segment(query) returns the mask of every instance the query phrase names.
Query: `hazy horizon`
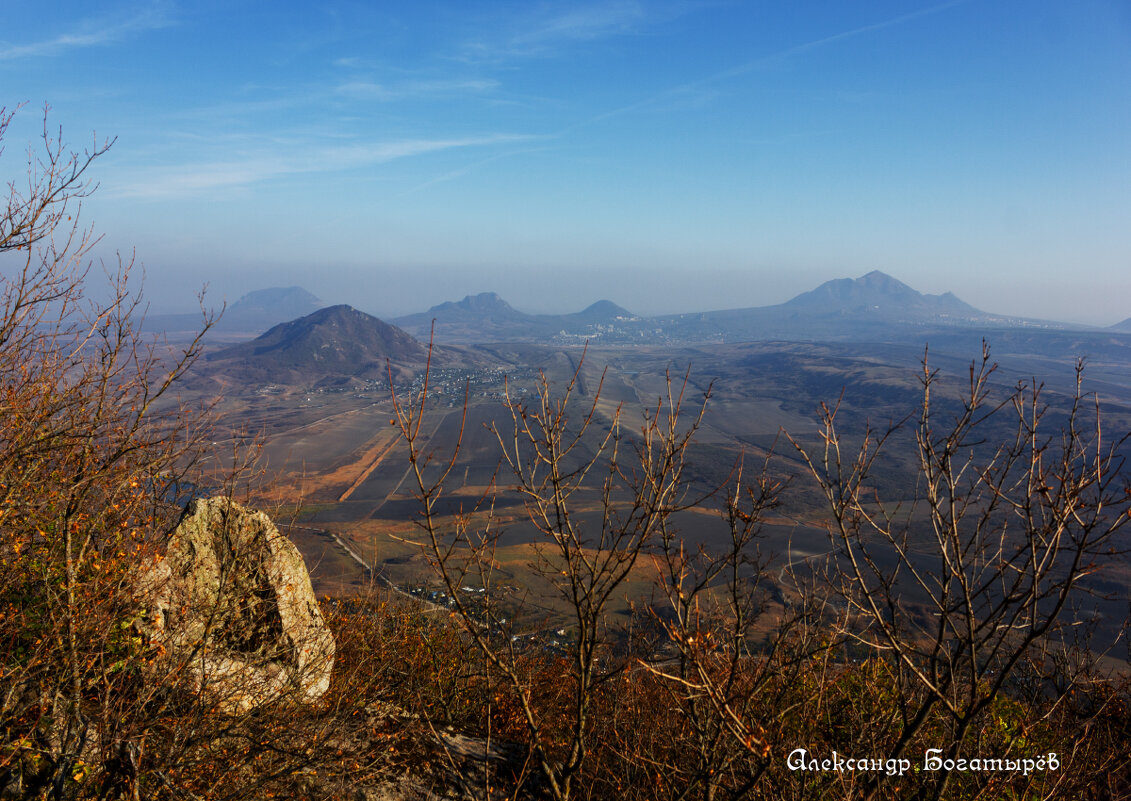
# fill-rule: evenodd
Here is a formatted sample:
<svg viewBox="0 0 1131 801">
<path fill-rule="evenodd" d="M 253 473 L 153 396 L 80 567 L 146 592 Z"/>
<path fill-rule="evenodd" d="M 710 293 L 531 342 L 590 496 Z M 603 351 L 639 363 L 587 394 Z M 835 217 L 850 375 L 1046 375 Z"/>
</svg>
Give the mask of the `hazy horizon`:
<svg viewBox="0 0 1131 801">
<path fill-rule="evenodd" d="M 633 314 L 642 317 L 665 316 L 689 313 L 720 311 L 757 306 L 773 306 L 790 300 L 817 287 L 810 287 L 780 299 L 766 299 L 761 303 L 726 307 L 695 309 L 662 309 L 658 311 L 642 311 L 611 297 L 596 297 L 580 306 L 548 305 L 544 308 L 528 307 L 513 303 L 504 291 L 487 289 L 443 300 L 426 307 L 392 311 L 383 311 L 367 304 L 364 298 L 340 298 L 329 300 L 319 296 L 308 287 L 297 285 L 261 287 L 249 292 L 272 289 L 301 289 L 316 297 L 321 303 L 323 308 L 338 305 L 346 305 L 386 320 L 427 312 L 433 307 L 445 303 L 458 303 L 469 297 L 481 294 L 494 294 L 517 311 L 529 314 L 559 315 L 580 312 L 601 301 L 611 301 Z M 150 308 L 150 314 L 179 313 L 193 313 L 200 310 L 194 299 L 194 305 L 172 309 Z M 210 294 L 205 296 L 210 307 L 218 309 L 221 302 L 226 302 L 229 307 L 244 296 L 213 300 Z M 1054 322 L 1074 324 L 1079 321 L 1050 318 L 1039 318 Z M 864 276 L 843 276 L 850 281 Z M 993 309 L 979 309 L 984 312 L 998 314 Z M 943 293 L 922 293 L 936 295 Z M 1088 323 L 1078 323 L 1082 325 L 1093 325 Z"/>
<path fill-rule="evenodd" d="M 923 293 L 948 292 L 987 312 L 1107 327 L 1131 314 L 1131 7 L 1117 0 L 1065 4 L 1044 0 L 769 4 L 627 0 L 598 3 L 434 2 L 391 7 L 120 0 L 97 4 L 10 0 L 0 41 L 1 106 L 25 104 L 7 133 L 0 177 L 19 180 L 25 169 L 24 147 L 42 128 L 42 104 L 73 147 L 116 136 L 115 147 L 92 168 L 100 190 L 83 204 L 83 219 L 104 235 L 100 255 L 134 251 L 145 268 L 152 313 L 190 310 L 204 282 L 215 305 L 263 287 L 299 285 L 319 296 L 391 318 L 488 290 L 531 314 L 575 311 L 606 298 L 642 315 L 772 305 L 831 280 L 881 270 Z"/>
</svg>

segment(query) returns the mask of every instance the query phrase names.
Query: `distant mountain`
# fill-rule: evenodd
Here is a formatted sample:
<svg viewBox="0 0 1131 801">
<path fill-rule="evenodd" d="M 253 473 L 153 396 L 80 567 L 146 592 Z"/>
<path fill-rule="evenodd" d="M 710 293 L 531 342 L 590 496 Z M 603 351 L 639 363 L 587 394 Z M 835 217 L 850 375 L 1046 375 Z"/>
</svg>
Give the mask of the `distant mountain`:
<svg viewBox="0 0 1131 801">
<path fill-rule="evenodd" d="M 985 316 L 982 312 L 960 300 L 950 292 L 940 295 L 923 294 L 883 272 L 876 270 L 856 279 L 836 279 L 825 282 L 813 290 L 803 293 L 779 306 L 784 310 L 801 310 L 822 315 L 879 314 L 903 317 L 914 315 L 948 315 Z"/>
<path fill-rule="evenodd" d="M 284 288 L 268 288 L 249 292 L 233 303 L 227 306 L 211 330 L 212 334 L 228 335 L 229 339 L 240 338 L 235 335 L 251 336 L 265 331 L 275 325 L 311 314 L 324 306 L 321 300 L 304 289 L 296 286 Z M 179 314 L 152 315 L 146 318 L 144 328 L 149 331 L 160 331 L 177 338 L 199 332 L 202 322 L 201 313 Z"/>
<path fill-rule="evenodd" d="M 529 315 L 516 310 L 494 293 L 484 293 L 434 307 L 425 313 L 399 318 L 395 322 L 420 338 L 427 337 L 434 319 L 437 341 L 462 343 L 513 342 L 627 344 L 648 344 L 782 340 L 797 341 L 834 341 L 867 338 L 873 341 L 899 341 L 912 333 L 953 329 L 982 332 L 1012 329 L 1031 331 L 1065 331 L 1073 327 L 1061 323 L 993 314 L 975 308 L 949 292 L 936 295 L 922 293 L 878 269 L 854 279 L 846 278 L 830 280 L 781 304 L 696 313 L 641 318 L 608 300 L 600 300 L 579 313 L 556 315 Z"/>
<path fill-rule="evenodd" d="M 303 288 L 294 286 L 286 288 L 269 288 L 253 291 L 244 295 L 227 309 L 222 320 L 229 319 L 234 323 L 245 325 L 251 322 L 266 322 L 268 327 L 311 314 L 324 306 L 321 300 Z"/>
<path fill-rule="evenodd" d="M 494 292 L 485 292 L 475 295 L 469 295 L 457 302 L 445 302 L 432 307 L 427 312 L 410 315 L 394 319 L 394 323 L 424 340 L 430 335 L 434 320 L 436 336 L 439 341 L 463 343 L 472 342 L 543 339 L 550 333 L 536 316 L 517 311 Z"/>
<path fill-rule="evenodd" d="M 559 315 L 534 315 L 518 311 L 494 292 L 486 292 L 475 295 L 470 295 L 457 302 L 447 302 L 434 306 L 426 312 L 396 318 L 394 322 L 422 339 L 428 338 L 434 320 L 437 341 L 461 343 L 504 341 L 542 342 L 565 339 L 569 341 L 600 336 L 597 326 L 610 324 L 619 319 L 634 318 L 631 313 L 611 301 L 601 300 L 576 313 Z"/>
<path fill-rule="evenodd" d="M 878 269 L 856 279 L 833 279 L 782 304 L 675 316 L 654 319 L 656 325 L 670 341 L 743 341 L 764 340 L 833 341 L 866 338 L 896 341 L 913 331 L 955 328 L 998 330 L 1009 327 L 1062 330 L 1069 327 L 1059 323 L 998 315 L 982 311 L 964 302 L 949 292 L 939 295 L 921 293 Z"/>
<path fill-rule="evenodd" d="M 425 314 L 450 319 L 464 318 L 471 319 L 485 319 L 499 320 L 528 318 L 529 316 L 516 310 L 494 292 L 484 292 L 473 296 L 468 295 L 458 302 L 446 302 L 433 307 Z"/>
<path fill-rule="evenodd" d="M 225 368 L 247 379 L 255 378 L 283 383 L 305 382 L 314 384 L 316 379 L 335 377 L 379 377 L 385 374 L 387 361 L 398 367 L 423 364 L 427 356 L 427 348 L 404 331 L 347 305 L 338 305 L 325 308 L 295 320 L 277 325 L 252 341 L 238 344 L 209 354 L 208 361 L 211 369 Z"/>
<path fill-rule="evenodd" d="M 1131 333 L 1131 318 L 1128 318 L 1110 327 L 1110 330 L 1112 330 L 1120 332 Z"/>
<path fill-rule="evenodd" d="M 568 315 L 564 315 L 567 319 L 596 324 L 605 323 L 611 323 L 621 319 L 634 319 L 635 315 L 610 300 L 599 300 L 580 312 Z"/>
</svg>

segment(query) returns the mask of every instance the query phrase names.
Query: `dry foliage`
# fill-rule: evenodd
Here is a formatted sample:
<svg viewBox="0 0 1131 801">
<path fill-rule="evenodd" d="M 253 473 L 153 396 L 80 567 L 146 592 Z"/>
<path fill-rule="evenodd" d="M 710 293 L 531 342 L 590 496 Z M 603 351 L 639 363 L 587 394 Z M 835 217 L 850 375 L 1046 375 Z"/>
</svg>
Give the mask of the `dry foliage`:
<svg viewBox="0 0 1131 801">
<path fill-rule="evenodd" d="M 767 464 L 752 476 L 740 462 L 725 486 L 697 490 L 687 470 L 708 398 L 692 403 L 678 379 L 635 426 L 598 415 L 600 390 L 584 400 L 575 379 L 557 388 L 544 375 L 528 397 L 508 396 L 509 427 L 494 429 L 504 484 L 521 495 L 539 540 L 535 568 L 571 610 L 572 620 L 556 645 L 517 626 L 514 596 L 497 590 L 495 551 L 501 534 L 487 495 L 481 508 L 449 524 L 434 512 L 462 442 L 436 457 L 423 436 L 428 386 L 418 398 L 395 398 L 396 420 L 422 503 L 422 545 L 454 605 L 440 610 L 385 595 L 324 605 L 339 648 L 331 691 L 317 705 L 279 704 L 230 715 L 216 699 L 185 688 L 186 657 L 172 660 L 142 634 L 138 577 L 158 556 L 179 511 L 171 504 L 206 452 L 209 412 L 170 403 L 171 389 L 199 355 L 200 339 L 176 354 L 141 338 L 128 261 L 111 268 L 101 302 L 89 295 L 90 231 L 77 225 L 77 203 L 91 188 L 86 171 L 111 143 L 74 154 L 45 128 L 25 186 L 10 185 L 0 227 L 0 708 L 0 794 L 6 797 L 140 799 L 340 798 L 382 785 L 452 796 L 560 799 L 1119 798 L 1131 795 L 1129 687 L 1099 673 L 1075 618 L 1082 580 L 1106 558 L 1131 504 L 1117 442 L 1105 443 L 1098 410 L 1081 389 L 1053 427 L 1038 384 L 1025 385 L 991 403 L 989 354 L 974 364 L 958 417 L 939 422 L 935 373 L 923 364 L 923 400 L 914 427 L 921 501 L 912 513 L 876 495 L 872 480 L 897 430 L 868 431 L 851 447 L 837 429 L 835 407 L 822 417 L 823 448 L 797 447 L 828 506 L 830 556 L 823 564 L 780 567 L 760 549 L 762 523 L 784 489 Z M 714 551 L 687 549 L 674 525 L 678 512 L 716 504 L 730 536 Z M 1058 760 L 1058 770 L 891 770 L 903 760 L 921 769 L 927 748 L 945 759 Z M 614 624 L 608 610 L 642 566 L 658 576 L 654 597 L 628 621 Z M 846 772 L 792 769 L 790 759 L 800 748 L 820 760 L 833 755 L 880 760 L 881 768 Z M 11 116 L 0 112 L 0 144 Z"/>
<path fill-rule="evenodd" d="M 524 742 L 544 793 L 554 798 L 1038 798 L 1117 797 L 1128 792 L 1128 758 L 1118 739 L 1127 729 L 1127 686 L 1101 677 L 1094 654 L 1079 639 L 1080 582 L 1107 558 L 1128 515 L 1131 494 L 1119 455 L 1124 440 L 1104 441 L 1098 407 L 1084 392 L 1080 367 L 1075 396 L 1053 431 L 1039 384 L 1023 384 L 991 403 L 989 349 L 972 367 L 958 416 L 941 423 L 932 403 L 937 377 L 924 360 L 917 429 L 920 499 L 913 510 L 878 497 L 870 479 L 901 424 L 880 432 L 866 431 L 855 450 L 843 445 L 834 408 L 824 409 L 820 451 L 794 444 L 828 505 L 830 554 L 822 563 L 773 569 L 759 547 L 762 520 L 778 504 L 782 489 L 767 465 L 750 480 L 739 463 L 727 485 L 697 494 L 684 473 L 707 398 L 683 421 L 684 394 L 677 383 L 628 437 L 618 410 L 608 425 L 598 423 L 599 387 L 576 414 L 578 374 L 557 391 L 543 375 L 526 400 L 506 399 L 513 427 L 495 431 L 502 465 L 542 539 L 536 568 L 564 599 L 574 619 L 563 651 L 508 625 L 520 610 L 492 600 L 500 531 L 491 514 L 459 515 L 452 525 L 432 512 L 459 457 L 461 438 L 441 457 L 421 437 L 427 395 L 393 399 L 422 506 L 423 548 L 452 600 L 454 614 L 485 667 L 496 710 L 507 707 L 505 733 Z M 659 598 L 639 614 L 630 633 L 611 624 L 607 603 L 624 585 L 630 568 L 647 559 L 657 567 Z M 677 511 L 717 502 L 731 537 L 726 547 L 689 552 L 672 523 Z M 834 753 L 873 760 L 878 770 L 799 770 L 789 762 L 799 748 L 821 761 Z M 1004 759 L 1002 770 L 959 768 L 956 759 Z M 579 513 L 585 491 L 599 498 L 600 513 L 585 520 Z M 459 588 L 468 581 L 487 590 L 473 604 Z"/>
<path fill-rule="evenodd" d="M 195 477 L 210 437 L 208 409 L 185 408 L 171 397 L 176 382 L 195 361 L 212 318 L 203 316 L 200 336 L 177 352 L 140 334 L 140 296 L 130 290 L 128 260 L 105 269 L 106 282 L 91 281 L 90 252 L 97 238 L 78 224 L 79 201 L 92 190 L 86 171 L 112 144 L 104 141 L 81 153 L 70 152 L 60 135 L 50 135 L 45 116 L 42 142 L 29 150 L 27 185 L 10 184 L 0 229 L 0 607 L 0 796 L 46 798 L 254 798 L 291 795 L 313 763 L 345 773 L 341 760 L 325 757 L 341 707 L 294 712 L 283 707 L 237 716 L 222 713 L 223 703 L 186 689 L 186 666 L 209 646 L 172 658 L 137 625 L 145 611 L 139 579 L 157 559 L 179 515 L 187 476 Z M 13 115 L 0 111 L 0 144 Z M 237 585 L 230 579 L 219 592 L 233 594 Z"/>
</svg>

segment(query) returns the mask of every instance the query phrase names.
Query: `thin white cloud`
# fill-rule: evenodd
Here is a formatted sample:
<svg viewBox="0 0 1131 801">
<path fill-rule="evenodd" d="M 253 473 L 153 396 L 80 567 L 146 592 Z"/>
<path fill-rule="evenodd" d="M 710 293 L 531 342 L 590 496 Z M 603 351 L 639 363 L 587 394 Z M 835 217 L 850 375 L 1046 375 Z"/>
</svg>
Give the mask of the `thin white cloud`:
<svg viewBox="0 0 1131 801">
<path fill-rule="evenodd" d="M 299 147 L 282 154 L 265 154 L 241 159 L 166 166 L 137 171 L 118 186 L 104 186 L 107 196 L 126 198 L 163 198 L 195 194 L 209 190 L 240 187 L 288 175 L 333 172 L 375 165 L 399 159 L 458 148 L 480 147 L 526 141 L 534 137 L 515 134 L 493 134 L 484 136 L 443 139 L 414 139 L 343 146 L 324 147 L 314 150 Z"/>
<path fill-rule="evenodd" d="M 338 85 L 334 90 L 335 94 L 362 100 L 389 101 L 435 95 L 443 95 L 490 92 L 498 88 L 499 81 L 491 79 L 440 79 L 411 81 L 395 86 L 367 81 L 352 81 Z"/>
<path fill-rule="evenodd" d="M 936 14 L 954 7 L 968 3 L 971 0 L 950 0 L 937 5 L 902 14 L 889 19 L 841 32 L 793 46 L 782 51 L 735 67 L 706 79 L 712 81 L 743 74 L 754 70 L 774 61 L 791 57 L 838 42 L 858 37 L 862 35 L 897 26 L 916 19 Z"/>
<path fill-rule="evenodd" d="M 528 148 L 505 151 L 471 163 L 428 180 L 406 191 L 405 194 L 413 194 L 437 185 L 457 179 L 478 169 L 483 166 L 518 154 L 536 152 L 540 149 Z"/>
<path fill-rule="evenodd" d="M 615 0 L 611 2 L 575 4 L 562 11 L 559 6 L 541 6 L 515 19 L 508 19 L 499 32 L 493 31 L 484 37 L 465 42 L 458 57 L 470 62 L 499 62 L 507 59 L 552 56 L 569 44 L 617 36 L 638 34 L 659 23 L 669 21 L 695 9 L 697 4 L 677 2 L 647 3 L 640 0 Z"/>
<path fill-rule="evenodd" d="M 777 62 L 836 43 L 895 26 L 920 18 L 936 14 L 966 3 L 971 0 L 949 0 L 937 5 L 907 13 L 878 22 L 858 27 L 796 45 L 735 66 L 720 72 L 672 88 L 660 93 L 600 114 L 569 127 L 567 131 L 583 127 L 630 112 L 655 109 L 670 105 L 674 99 L 709 92 L 713 84 L 750 73 Z"/>
<path fill-rule="evenodd" d="M 215 121 L 257 116 L 271 112 L 286 111 L 290 109 L 308 107 L 324 97 L 324 92 L 304 89 L 273 97 L 254 99 L 239 99 L 208 105 L 173 109 L 166 112 L 166 118 L 174 120 L 207 120 Z"/>
<path fill-rule="evenodd" d="M 114 44 L 141 32 L 166 27 L 173 23 L 166 2 L 157 2 L 124 19 L 107 19 L 89 20 L 69 32 L 36 42 L 21 44 L 14 44 L 8 41 L 0 41 L 0 60 L 9 60 L 33 57 L 52 56 L 69 49 L 99 46 Z"/>
<path fill-rule="evenodd" d="M 405 91 L 410 94 L 417 93 L 485 92 L 491 91 L 499 87 L 499 81 L 492 79 L 454 79 L 450 80 L 430 80 L 409 82 L 405 86 Z"/>
<path fill-rule="evenodd" d="M 539 45 L 564 40 L 593 39 L 630 32 L 646 18 L 644 9 L 639 2 L 624 1 L 590 6 L 573 7 L 564 12 L 537 20 L 530 28 L 516 33 L 511 40 L 513 45 L 522 46 Z"/>
</svg>

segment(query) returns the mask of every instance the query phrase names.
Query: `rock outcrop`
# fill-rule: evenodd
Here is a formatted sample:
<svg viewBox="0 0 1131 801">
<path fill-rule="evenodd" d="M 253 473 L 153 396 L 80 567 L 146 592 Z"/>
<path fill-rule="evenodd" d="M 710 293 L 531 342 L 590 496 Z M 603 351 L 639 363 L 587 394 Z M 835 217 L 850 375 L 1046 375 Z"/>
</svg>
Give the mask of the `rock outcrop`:
<svg viewBox="0 0 1131 801">
<path fill-rule="evenodd" d="M 288 700 L 311 704 L 328 690 L 335 651 L 334 640 L 320 612 L 303 559 L 293 544 L 280 532 L 264 512 L 247 509 L 223 496 L 191 501 L 169 543 L 166 554 L 141 580 L 140 589 L 146 604 L 142 630 L 165 656 L 159 662 L 188 679 L 192 689 L 221 710 L 236 715 L 266 703 Z"/>
</svg>

